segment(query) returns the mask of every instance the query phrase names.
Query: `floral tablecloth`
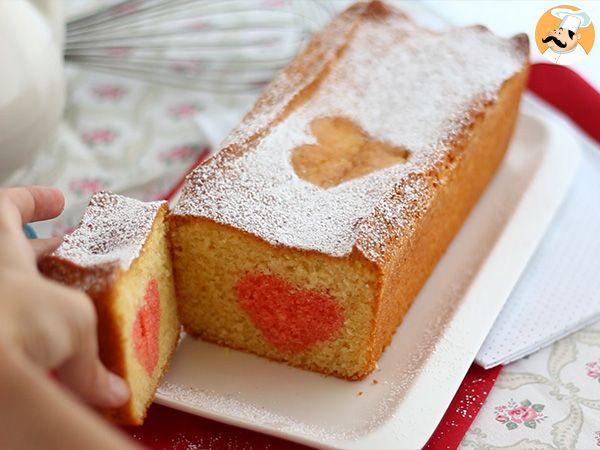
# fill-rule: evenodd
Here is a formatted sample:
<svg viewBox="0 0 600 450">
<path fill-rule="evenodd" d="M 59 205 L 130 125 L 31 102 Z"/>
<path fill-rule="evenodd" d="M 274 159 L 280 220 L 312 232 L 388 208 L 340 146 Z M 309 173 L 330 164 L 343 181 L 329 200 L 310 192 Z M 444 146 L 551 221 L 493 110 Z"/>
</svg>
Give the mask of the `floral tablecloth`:
<svg viewBox="0 0 600 450">
<path fill-rule="evenodd" d="M 99 189 L 108 189 L 146 200 L 162 198 L 191 167 L 208 155 L 207 142 L 191 118 L 199 114 L 208 114 L 215 105 L 232 109 L 245 108 L 249 98 L 225 99 L 88 71 L 72 65 L 66 68 L 68 96 L 64 121 L 56 137 L 18 181 L 22 184 L 41 184 L 58 186 L 66 193 L 67 209 L 60 219 L 39 224 L 36 228 L 40 235 L 62 235 L 76 225 L 91 193 Z M 600 446 L 600 325 L 594 325 L 524 359 L 505 367 L 482 409 L 464 438 L 460 449 L 558 449 L 571 448 L 592 449 Z"/>
<path fill-rule="evenodd" d="M 101 189 L 107 189 L 145 200 L 161 199 L 178 179 L 192 167 L 195 162 L 208 154 L 205 140 L 191 118 L 207 109 L 208 95 L 149 84 L 105 74 L 90 72 L 72 65 L 66 65 L 66 75 L 68 90 L 65 117 L 55 139 L 39 156 L 18 182 L 22 184 L 43 184 L 57 186 L 65 192 L 67 203 L 65 213 L 59 219 L 36 225 L 36 230 L 42 235 L 62 235 L 76 225 L 92 193 Z"/>
<path fill-rule="evenodd" d="M 596 324 L 569 337 L 563 339 L 551 346 L 504 368 L 488 398 L 462 442 L 460 449 L 591 449 L 600 447 L 600 325 Z"/>
</svg>

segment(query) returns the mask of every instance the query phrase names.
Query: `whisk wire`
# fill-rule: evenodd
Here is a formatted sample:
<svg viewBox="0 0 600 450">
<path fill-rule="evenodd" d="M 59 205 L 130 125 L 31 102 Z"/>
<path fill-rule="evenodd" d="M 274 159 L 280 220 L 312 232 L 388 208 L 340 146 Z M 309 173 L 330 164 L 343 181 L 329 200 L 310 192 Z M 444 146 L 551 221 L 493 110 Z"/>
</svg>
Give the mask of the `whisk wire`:
<svg viewBox="0 0 600 450">
<path fill-rule="evenodd" d="M 108 71 L 131 77 L 196 89 L 241 92 L 262 86 L 297 53 L 310 35 L 332 16 L 332 7 L 324 0 L 148 0 L 122 0 L 68 22 L 65 50 L 66 59 L 94 70 Z"/>
</svg>

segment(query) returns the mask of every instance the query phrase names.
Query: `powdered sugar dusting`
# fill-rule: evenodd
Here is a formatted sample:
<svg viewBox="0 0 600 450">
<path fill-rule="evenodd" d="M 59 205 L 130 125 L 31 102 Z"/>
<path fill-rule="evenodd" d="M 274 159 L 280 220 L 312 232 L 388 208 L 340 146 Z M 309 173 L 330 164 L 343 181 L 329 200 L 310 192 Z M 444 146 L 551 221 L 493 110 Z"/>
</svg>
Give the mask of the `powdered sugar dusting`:
<svg viewBox="0 0 600 450">
<path fill-rule="evenodd" d="M 458 29 L 444 34 L 434 34 L 420 28 L 402 15 L 388 12 L 385 16 L 364 16 L 345 51 L 308 101 L 298 106 L 280 123 L 275 123 L 265 136 L 249 144 L 237 143 L 246 152 L 236 158 L 221 154 L 197 168 L 189 178 L 175 213 L 202 216 L 246 230 L 273 244 L 320 251 L 335 256 L 346 256 L 355 246 L 370 259 L 376 260 L 384 255 L 389 238 L 407 234 L 426 208 L 434 186 L 445 181 L 437 169 L 446 162 L 451 145 L 465 133 L 477 114 L 488 104 L 494 101 L 503 82 L 522 69 L 527 60 L 526 52 L 516 39 L 500 39 L 482 27 Z M 323 189 L 301 179 L 295 174 L 290 161 L 292 151 L 300 145 L 316 143 L 309 124 L 318 117 L 347 117 L 376 139 L 411 151 L 408 162 L 374 172 L 327 189 Z M 228 142 L 236 142 L 235 135 Z"/>
<path fill-rule="evenodd" d="M 207 410 L 214 414 L 218 414 L 225 417 L 234 416 L 237 420 L 268 428 L 272 428 L 295 435 L 302 435 L 319 439 L 324 441 L 338 439 L 353 439 L 358 437 L 359 433 L 349 432 L 342 432 L 301 422 L 292 417 L 285 416 L 237 399 L 233 396 L 226 397 L 207 390 L 202 390 L 191 387 L 187 387 L 163 381 L 157 391 L 157 395 L 163 398 L 167 398 L 171 401 L 202 410 Z"/>
<path fill-rule="evenodd" d="M 252 428 L 260 428 L 286 434 L 290 437 L 304 437 L 319 442 L 341 445 L 345 441 L 356 441 L 376 431 L 399 411 L 407 393 L 414 387 L 431 354 L 437 352 L 447 352 L 447 346 L 453 344 L 444 341 L 444 333 L 461 299 L 457 290 L 439 298 L 434 304 L 434 318 L 427 320 L 428 328 L 418 328 L 414 345 L 406 346 L 405 341 L 395 339 L 391 346 L 382 357 L 383 369 L 377 368 L 373 376 L 381 382 L 373 383 L 371 379 L 357 382 L 328 385 L 328 393 L 317 406 L 331 412 L 332 417 L 322 420 L 304 412 L 304 408 L 310 408 L 306 403 L 299 404 L 293 400 L 302 390 L 284 396 L 281 400 L 285 407 L 268 401 L 264 402 L 249 394 L 245 384 L 236 384 L 226 387 L 208 382 L 206 386 L 213 386 L 216 390 L 203 386 L 205 382 L 198 382 L 191 386 L 187 385 L 192 370 L 198 370 L 191 365 L 185 370 L 180 363 L 209 356 L 200 352 L 189 353 L 175 361 L 173 370 L 183 376 L 168 376 L 176 381 L 163 381 L 156 394 L 162 403 L 179 409 L 184 405 L 186 409 L 226 419 L 234 419 L 237 425 L 251 424 Z M 322 390 L 327 382 L 325 378 L 316 381 L 309 375 L 305 378 L 296 378 L 292 381 L 283 376 L 281 368 L 269 362 L 263 362 L 261 366 L 249 365 L 249 370 L 261 372 L 264 378 L 259 381 L 261 395 L 270 400 L 276 395 L 268 387 L 275 380 L 281 380 L 281 386 L 299 383 L 307 390 Z M 347 423 L 344 418 L 335 415 L 336 408 L 359 412 Z M 406 433 L 410 433 L 410 429 L 399 427 L 392 431 L 401 437 L 397 442 L 403 442 Z M 438 376 L 443 377 L 447 373 L 440 369 Z M 452 367 L 453 362 L 445 361 L 446 367 Z M 406 419 L 393 421 L 401 425 Z M 239 373 L 232 378 L 245 378 Z M 222 368 L 220 360 L 216 362 L 217 367 Z M 243 365 L 243 360 L 238 359 L 237 363 Z M 364 392 L 360 397 L 357 392 Z"/>
<path fill-rule="evenodd" d="M 108 192 L 102 191 L 94 194 L 78 228 L 72 233 L 64 237 L 63 243 L 52 255 L 69 260 L 80 266 L 87 267 L 109 263 L 118 263 L 122 269 L 128 269 L 132 262 L 139 254 L 149 233 L 160 206 L 167 203 L 162 201 L 150 202 L 143 202 Z"/>
</svg>

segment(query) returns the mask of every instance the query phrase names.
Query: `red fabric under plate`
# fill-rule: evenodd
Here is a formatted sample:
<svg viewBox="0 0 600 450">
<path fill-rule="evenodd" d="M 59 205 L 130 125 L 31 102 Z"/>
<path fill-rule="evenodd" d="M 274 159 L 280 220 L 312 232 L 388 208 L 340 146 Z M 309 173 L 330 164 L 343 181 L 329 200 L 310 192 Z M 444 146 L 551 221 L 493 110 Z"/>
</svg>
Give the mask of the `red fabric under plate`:
<svg viewBox="0 0 600 450">
<path fill-rule="evenodd" d="M 483 369 L 473 363 L 440 423 L 424 448 L 428 450 L 440 450 L 445 449 L 452 450 L 457 448 L 486 399 L 494 384 L 502 368 L 502 365 L 489 370 Z"/>
<path fill-rule="evenodd" d="M 291 450 L 308 448 L 301 445 L 188 414 L 157 405 L 152 405 L 145 423 L 142 427 L 122 429 L 127 433 L 150 448 L 158 450 L 221 450 L 282 449 Z M 532 92 L 567 115 L 585 132 L 600 143 L 600 94 L 576 73 L 566 67 L 550 64 L 533 64 L 528 87 Z M 457 448 L 483 404 L 494 384 L 501 370 L 501 366 L 486 371 L 474 364 L 468 372 L 445 415 L 426 445 L 425 449 L 453 449 Z M 183 182 L 183 177 L 165 197 L 169 199 L 174 195 Z M 203 152 L 201 159 L 205 158 L 208 153 Z"/>
<path fill-rule="evenodd" d="M 528 89 L 542 99 L 562 112 L 568 117 L 595 141 L 600 142 L 600 92 L 597 91 L 578 74 L 564 66 L 556 65 L 549 63 L 532 64 L 529 80 Z"/>
<path fill-rule="evenodd" d="M 122 427 L 123 431 L 150 449 L 163 450 L 261 450 L 265 449 L 274 450 L 305 450 L 307 447 L 263 434 L 228 425 L 182 412 L 159 405 L 153 404 L 150 408 L 145 422 L 142 427 Z"/>
</svg>

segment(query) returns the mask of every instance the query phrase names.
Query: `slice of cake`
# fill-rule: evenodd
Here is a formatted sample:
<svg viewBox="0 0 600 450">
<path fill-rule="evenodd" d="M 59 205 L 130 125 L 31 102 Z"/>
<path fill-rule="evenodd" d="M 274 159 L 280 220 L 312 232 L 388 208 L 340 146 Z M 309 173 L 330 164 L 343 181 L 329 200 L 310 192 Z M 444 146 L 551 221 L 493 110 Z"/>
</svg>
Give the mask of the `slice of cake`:
<svg viewBox="0 0 600 450">
<path fill-rule="evenodd" d="M 416 25 L 407 16 L 379 1 L 352 5 L 315 36 L 300 55 L 273 80 L 240 125 L 225 142 L 221 151 L 192 172 L 170 220 L 175 275 L 180 315 L 186 331 L 193 336 L 311 370 L 349 379 L 361 379 L 371 372 L 404 315 L 498 167 L 510 141 L 528 68 L 528 42 L 525 34 L 504 40 L 479 25 L 438 34 Z"/>
<path fill-rule="evenodd" d="M 46 275 L 67 285 L 84 290 L 94 302 L 98 318 L 98 337 L 100 358 L 109 370 L 121 376 L 130 385 L 131 397 L 127 404 L 116 410 L 104 411 L 106 415 L 116 422 L 124 424 L 141 424 L 161 379 L 177 346 L 180 330 L 173 281 L 166 220 L 168 206 L 166 202 L 154 202 L 146 203 L 107 192 L 94 194 L 78 228 L 71 234 L 66 236 L 58 249 L 40 262 L 40 270 Z"/>
</svg>

